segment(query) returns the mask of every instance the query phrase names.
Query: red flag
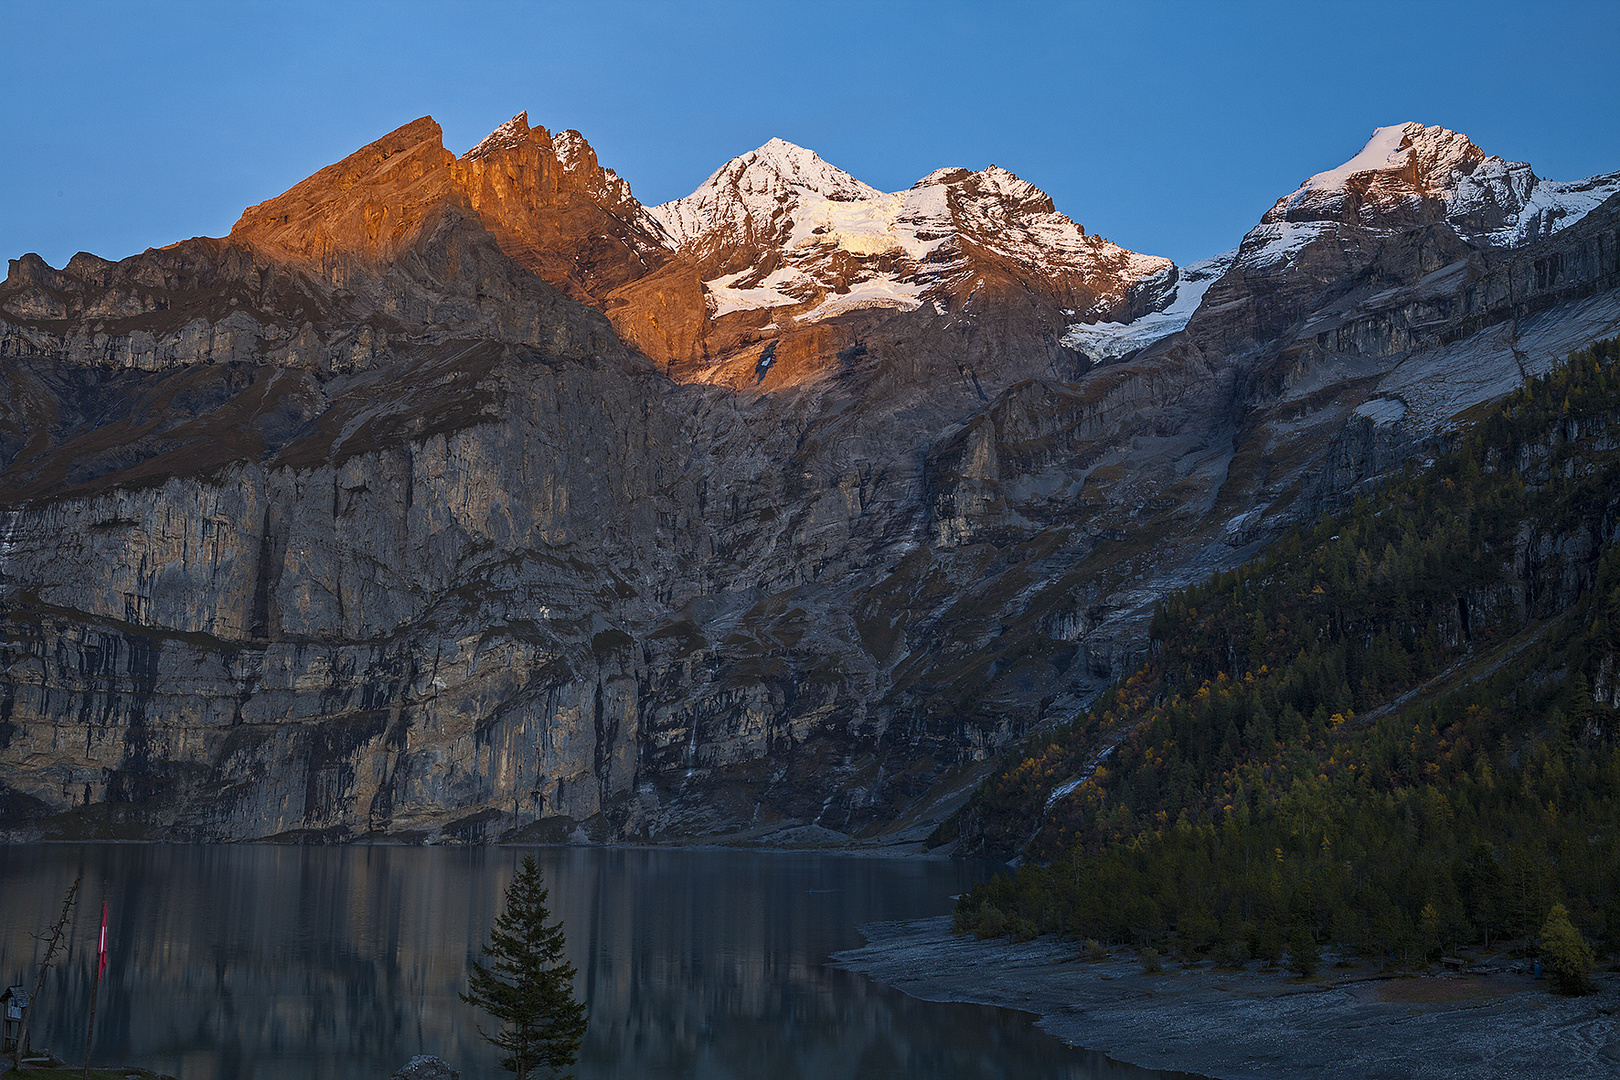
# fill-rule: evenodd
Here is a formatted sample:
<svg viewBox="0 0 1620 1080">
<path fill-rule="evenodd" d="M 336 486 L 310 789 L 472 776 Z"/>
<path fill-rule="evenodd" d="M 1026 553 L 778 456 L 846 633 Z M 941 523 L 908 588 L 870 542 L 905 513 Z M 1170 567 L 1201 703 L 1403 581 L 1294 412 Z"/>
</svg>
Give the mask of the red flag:
<svg viewBox="0 0 1620 1080">
<path fill-rule="evenodd" d="M 97 983 L 98 983 L 107 965 L 107 902 L 104 900 L 98 951 Z"/>
</svg>

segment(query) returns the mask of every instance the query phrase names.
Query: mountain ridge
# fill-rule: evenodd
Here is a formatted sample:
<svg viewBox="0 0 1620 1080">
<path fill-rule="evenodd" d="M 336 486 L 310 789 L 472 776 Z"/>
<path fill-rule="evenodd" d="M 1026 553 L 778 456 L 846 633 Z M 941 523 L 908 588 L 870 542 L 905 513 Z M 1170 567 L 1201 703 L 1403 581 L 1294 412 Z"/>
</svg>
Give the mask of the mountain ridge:
<svg viewBox="0 0 1620 1080">
<path fill-rule="evenodd" d="M 190 240 L 112 264 L 83 255 L 56 271 L 34 256 L 12 260 L 0 299 L 0 826 L 14 836 L 677 840 L 787 842 L 807 829 L 834 843 L 916 845 L 1023 732 L 1073 714 L 1140 654 L 1156 597 L 1252 555 L 1281 530 L 1342 502 L 1577 346 L 1620 327 L 1620 202 L 1611 197 L 1563 227 L 1501 246 L 1434 213 L 1335 223 L 1346 243 L 1304 245 L 1280 272 L 1232 261 L 1119 275 L 1106 247 L 1006 170 L 939 171 L 919 182 L 932 216 L 903 219 L 906 193 L 820 202 L 802 223 L 788 212 L 771 235 L 812 243 L 743 252 L 738 273 L 822 273 L 789 305 L 710 312 L 715 287 L 578 134 L 552 135 L 520 114 L 458 159 L 423 117 L 247 212 L 230 238 Z M 850 304 L 810 321 L 795 316 L 895 282 L 918 290 L 902 304 Z M 1077 259 L 1071 271 L 1028 263 L 1028 247 L 1051 234 Z M 906 228 L 949 258 L 903 262 Z"/>
</svg>

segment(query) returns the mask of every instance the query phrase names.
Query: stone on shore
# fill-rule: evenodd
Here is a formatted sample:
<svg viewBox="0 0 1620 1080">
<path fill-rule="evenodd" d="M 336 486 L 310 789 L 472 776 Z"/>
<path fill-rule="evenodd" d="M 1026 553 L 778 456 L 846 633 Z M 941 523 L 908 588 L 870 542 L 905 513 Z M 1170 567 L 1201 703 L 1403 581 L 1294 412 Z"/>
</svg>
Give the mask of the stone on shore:
<svg viewBox="0 0 1620 1080">
<path fill-rule="evenodd" d="M 461 1074 L 442 1059 L 431 1055 L 419 1055 L 414 1057 L 404 1066 L 389 1078 L 389 1080 L 461 1080 Z"/>
</svg>

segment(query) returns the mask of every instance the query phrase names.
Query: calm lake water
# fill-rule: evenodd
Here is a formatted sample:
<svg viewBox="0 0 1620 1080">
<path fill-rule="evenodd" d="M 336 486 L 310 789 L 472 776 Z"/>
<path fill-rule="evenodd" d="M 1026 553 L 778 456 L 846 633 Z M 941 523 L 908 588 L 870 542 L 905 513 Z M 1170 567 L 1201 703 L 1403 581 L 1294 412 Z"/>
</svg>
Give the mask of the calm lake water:
<svg viewBox="0 0 1620 1080">
<path fill-rule="evenodd" d="M 34 1042 L 73 1062 L 81 1060 L 102 895 L 109 901 L 109 965 L 97 1008 L 94 1060 L 148 1067 L 188 1080 L 382 1080 L 418 1052 L 443 1056 L 471 1079 L 505 1075 L 475 1029 L 487 1020 L 456 997 L 525 849 L 140 845 L 0 845 L 0 981 L 32 984 L 38 933 L 54 921 L 66 889 L 79 874 L 84 880 L 67 967 L 52 970 L 36 1012 Z M 723 851 L 539 848 L 554 915 L 562 918 L 592 1018 L 577 1077 L 826 1080 L 845 1078 L 1139 1080 L 1159 1075 L 1065 1047 L 1020 1014 L 981 1006 L 924 1003 L 825 964 L 828 954 L 863 942 L 855 927 L 865 922 L 937 915 L 986 868 L 951 862 Z"/>
</svg>

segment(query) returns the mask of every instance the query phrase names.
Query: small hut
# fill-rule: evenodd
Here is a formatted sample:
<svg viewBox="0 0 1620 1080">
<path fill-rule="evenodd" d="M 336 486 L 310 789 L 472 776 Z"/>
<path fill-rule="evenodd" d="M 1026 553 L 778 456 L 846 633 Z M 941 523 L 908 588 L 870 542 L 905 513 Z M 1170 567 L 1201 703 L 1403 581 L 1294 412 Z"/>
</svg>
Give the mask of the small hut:
<svg viewBox="0 0 1620 1080">
<path fill-rule="evenodd" d="M 8 1054 L 17 1052 L 24 1015 L 31 1002 L 29 993 L 24 986 L 10 986 L 0 996 L 0 1053 Z"/>
</svg>

